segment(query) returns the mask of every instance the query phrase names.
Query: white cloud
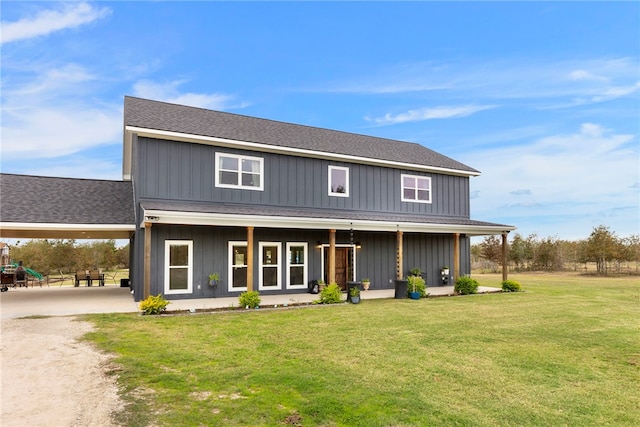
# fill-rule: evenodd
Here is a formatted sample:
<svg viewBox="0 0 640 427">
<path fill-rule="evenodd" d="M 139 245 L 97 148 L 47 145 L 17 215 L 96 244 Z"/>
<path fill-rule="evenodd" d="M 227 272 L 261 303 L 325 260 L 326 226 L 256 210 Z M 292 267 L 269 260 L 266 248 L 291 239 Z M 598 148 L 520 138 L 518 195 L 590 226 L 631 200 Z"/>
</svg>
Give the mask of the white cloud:
<svg viewBox="0 0 640 427">
<path fill-rule="evenodd" d="M 97 146 L 116 142 L 120 140 L 122 132 L 122 116 L 121 107 L 111 107 L 97 106 L 86 103 L 69 103 L 65 105 L 39 105 L 31 106 L 25 105 L 15 109 L 9 117 L 4 114 L 2 127 L 2 154 L 3 160 L 23 160 L 33 158 L 50 158 L 64 156 Z"/>
<path fill-rule="evenodd" d="M 622 57 L 618 58 L 599 58 L 586 60 L 547 61 L 534 58 L 515 58 L 511 60 L 480 62 L 448 62 L 438 63 L 428 62 L 404 64 L 386 68 L 344 83 L 327 85 L 323 90 L 328 92 L 365 94 L 376 95 L 380 94 L 427 93 L 431 99 L 480 99 L 489 104 L 500 103 L 500 100 L 535 101 L 537 109 L 565 108 L 608 101 L 634 94 L 640 89 L 637 58 Z"/>
<path fill-rule="evenodd" d="M 234 105 L 235 96 L 215 93 L 209 94 L 187 93 L 180 93 L 179 88 L 182 84 L 187 83 L 183 80 L 177 80 L 166 83 L 158 83 L 148 80 L 142 80 L 134 84 L 133 88 L 135 96 L 144 98 L 172 103 L 216 110 L 221 110 L 246 106 L 246 104 Z"/>
<path fill-rule="evenodd" d="M 440 106 L 432 108 L 425 108 L 414 110 L 409 110 L 408 112 L 395 115 L 385 114 L 385 116 L 372 119 L 367 119 L 381 125 L 386 125 L 435 119 L 441 119 L 465 117 L 484 110 L 495 108 L 495 106 L 489 105 L 464 105 L 462 106 Z"/>
<path fill-rule="evenodd" d="M 33 17 L 25 18 L 15 22 L 2 22 L 0 30 L 0 42 L 1 44 L 47 35 L 64 29 L 73 28 L 93 22 L 110 14 L 111 10 L 105 7 L 98 8 L 88 3 L 63 4 L 62 10 L 41 10 Z"/>
<path fill-rule="evenodd" d="M 638 181 L 639 156 L 637 140 L 638 135 L 619 134 L 598 124 L 584 123 L 573 133 L 546 136 L 525 145 L 504 147 L 465 153 L 460 160 L 481 170 L 484 174 L 471 180 L 472 190 L 481 196 L 473 200 L 472 217 L 500 222 L 495 216 L 495 212 L 502 212 L 516 226 L 525 226 L 524 234 L 539 232 L 543 235 L 555 235 L 567 236 L 568 229 L 553 229 L 559 222 L 570 228 L 582 227 L 579 231 L 574 231 L 572 235 L 585 236 L 591 231 L 591 227 L 606 222 L 622 234 L 631 234 L 633 226 L 637 232 L 637 221 L 640 208 L 637 204 L 637 190 L 631 187 Z M 553 221 L 549 219 L 561 217 L 563 221 Z M 535 225 L 541 228 L 532 230 Z"/>
</svg>

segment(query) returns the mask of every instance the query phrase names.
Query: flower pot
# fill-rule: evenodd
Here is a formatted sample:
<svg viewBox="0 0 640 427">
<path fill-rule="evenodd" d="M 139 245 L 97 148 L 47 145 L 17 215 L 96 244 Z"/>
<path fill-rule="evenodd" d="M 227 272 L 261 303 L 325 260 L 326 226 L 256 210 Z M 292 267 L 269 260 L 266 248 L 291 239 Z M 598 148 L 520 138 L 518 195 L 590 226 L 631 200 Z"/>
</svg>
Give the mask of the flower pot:
<svg viewBox="0 0 640 427">
<path fill-rule="evenodd" d="M 208 284 L 212 287 L 217 286 L 218 282 L 217 280 L 210 280 Z"/>
<path fill-rule="evenodd" d="M 370 282 L 368 281 L 363 281 L 362 284 L 363 288 L 365 291 L 369 289 L 370 285 Z"/>
<path fill-rule="evenodd" d="M 349 298 L 351 303 L 354 304 L 358 304 L 360 301 L 360 296 L 350 296 Z"/>
<path fill-rule="evenodd" d="M 416 300 L 420 299 L 420 292 L 410 292 L 409 294 L 410 298 Z"/>
</svg>

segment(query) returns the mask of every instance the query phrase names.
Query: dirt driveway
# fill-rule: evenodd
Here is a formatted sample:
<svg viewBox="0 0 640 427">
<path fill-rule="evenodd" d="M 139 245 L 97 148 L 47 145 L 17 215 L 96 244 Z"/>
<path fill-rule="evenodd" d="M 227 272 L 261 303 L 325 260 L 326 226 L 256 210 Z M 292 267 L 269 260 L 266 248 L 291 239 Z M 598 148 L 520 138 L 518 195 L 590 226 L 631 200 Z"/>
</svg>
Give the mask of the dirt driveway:
<svg viewBox="0 0 640 427">
<path fill-rule="evenodd" d="M 0 392 L 0 423 L 3 427 L 18 426 L 97 426 L 104 427 L 113 426 L 112 413 L 122 408 L 123 404 L 119 399 L 115 377 L 106 375 L 110 368 L 110 357 L 97 351 L 91 344 L 77 340 L 92 329 L 92 324 L 75 320 L 73 316 L 30 319 L 5 319 L 1 320 L 0 352 L 1 387 Z"/>
</svg>

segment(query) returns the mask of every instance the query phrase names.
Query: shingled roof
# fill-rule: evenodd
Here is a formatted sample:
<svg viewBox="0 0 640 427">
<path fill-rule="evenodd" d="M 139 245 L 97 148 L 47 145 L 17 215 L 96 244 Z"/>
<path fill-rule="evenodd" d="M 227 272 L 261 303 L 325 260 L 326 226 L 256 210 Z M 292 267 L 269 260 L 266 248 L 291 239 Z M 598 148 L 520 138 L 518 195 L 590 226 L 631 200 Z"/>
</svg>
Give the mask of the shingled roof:
<svg viewBox="0 0 640 427">
<path fill-rule="evenodd" d="M 131 127 L 226 139 L 315 152 L 336 154 L 361 158 L 415 165 L 460 172 L 471 175 L 478 175 L 479 171 L 448 157 L 438 153 L 419 144 L 283 122 L 149 100 L 125 96 L 124 124 Z"/>
<path fill-rule="evenodd" d="M 43 233 L 40 237 L 55 236 L 54 230 L 58 227 L 62 229 L 76 231 L 89 230 L 97 237 L 96 230 L 114 231 L 114 239 L 129 230 L 133 231 L 135 223 L 132 182 L 118 181 L 49 177 L 8 174 L 2 173 L 0 177 L 0 221 L 2 225 L 2 236 L 8 236 L 12 223 L 33 224 L 33 229 L 40 229 L 37 224 L 49 224 L 54 226 L 46 229 L 51 233 Z M 75 236 L 69 232 L 66 237 Z"/>
</svg>

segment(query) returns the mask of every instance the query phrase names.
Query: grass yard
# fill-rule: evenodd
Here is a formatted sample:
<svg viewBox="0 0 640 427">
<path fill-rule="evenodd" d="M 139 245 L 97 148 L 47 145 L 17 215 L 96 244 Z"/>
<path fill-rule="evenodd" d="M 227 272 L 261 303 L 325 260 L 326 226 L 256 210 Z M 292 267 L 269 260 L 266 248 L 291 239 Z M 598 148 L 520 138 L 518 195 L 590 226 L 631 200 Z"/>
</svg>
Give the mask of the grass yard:
<svg viewBox="0 0 640 427">
<path fill-rule="evenodd" d="M 521 283 L 525 292 L 414 300 L 365 300 L 359 305 L 319 306 L 305 308 L 174 316 L 92 315 L 86 317 L 97 325 L 97 330 L 86 337 L 116 355 L 117 371 L 128 407 L 117 419 L 124 426 L 218 425 L 223 426 L 423 426 L 427 425 L 484 426 L 640 426 L 640 280 L 636 277 L 606 278 L 535 274 L 509 276 Z M 474 275 L 484 286 L 499 286 L 499 275 Z"/>
</svg>

